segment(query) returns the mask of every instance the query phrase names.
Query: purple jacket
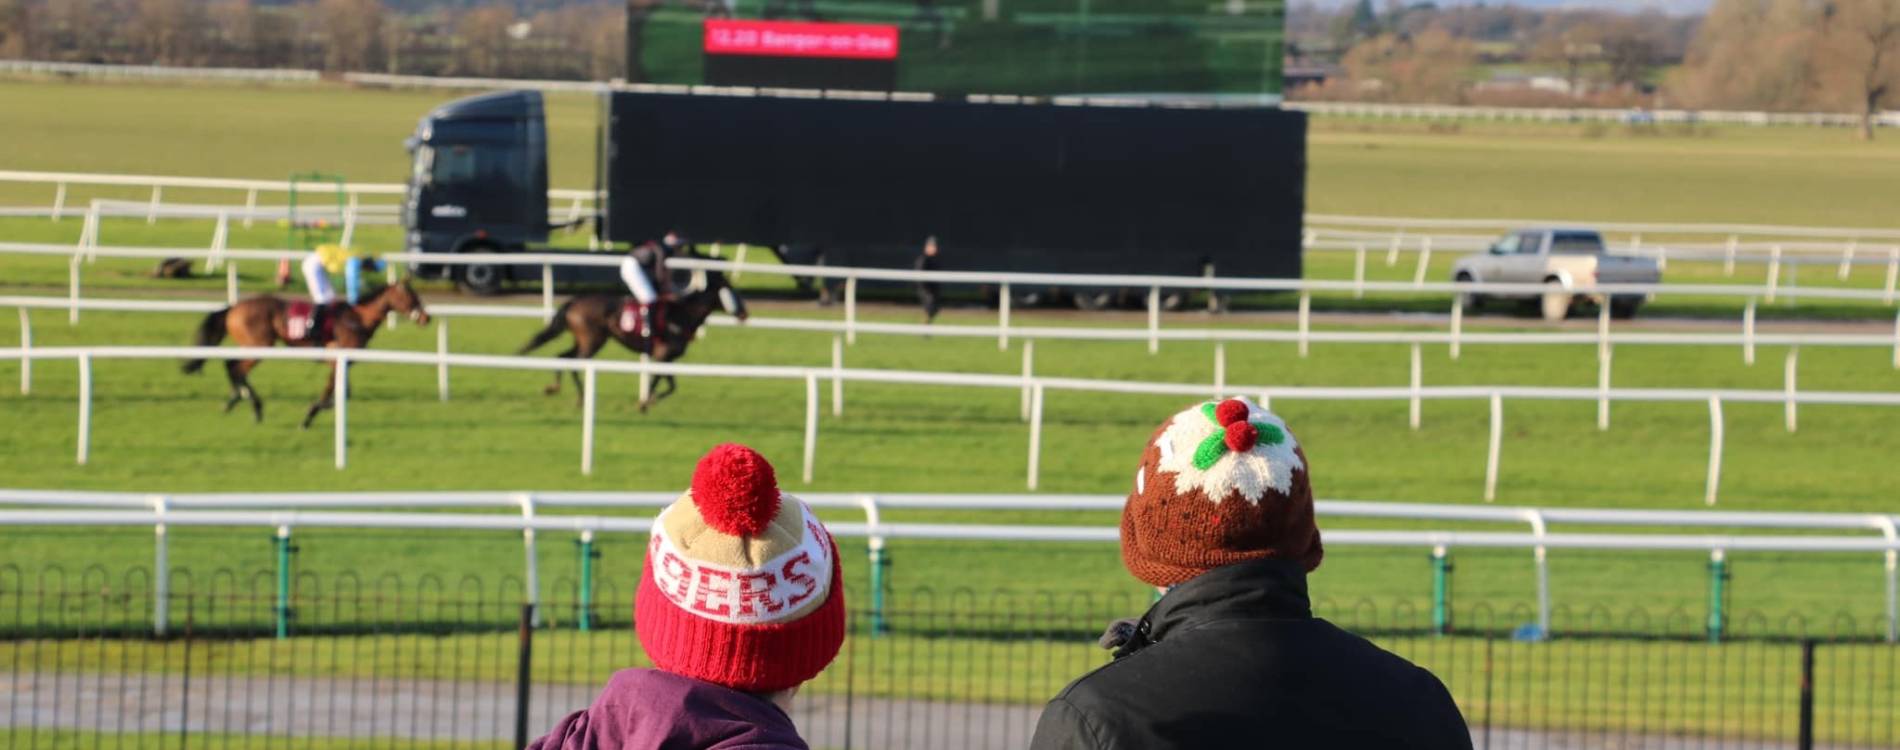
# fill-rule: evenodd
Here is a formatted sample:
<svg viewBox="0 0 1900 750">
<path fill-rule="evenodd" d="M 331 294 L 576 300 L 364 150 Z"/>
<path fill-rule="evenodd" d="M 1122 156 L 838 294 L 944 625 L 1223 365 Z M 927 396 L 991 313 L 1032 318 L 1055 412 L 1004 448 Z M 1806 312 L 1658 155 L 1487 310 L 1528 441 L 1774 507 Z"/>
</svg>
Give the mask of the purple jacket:
<svg viewBox="0 0 1900 750">
<path fill-rule="evenodd" d="M 778 706 L 761 697 L 713 684 L 652 669 L 629 669 L 616 672 L 590 709 L 568 715 L 547 735 L 529 744 L 528 750 L 808 750 L 789 717 Z"/>
</svg>

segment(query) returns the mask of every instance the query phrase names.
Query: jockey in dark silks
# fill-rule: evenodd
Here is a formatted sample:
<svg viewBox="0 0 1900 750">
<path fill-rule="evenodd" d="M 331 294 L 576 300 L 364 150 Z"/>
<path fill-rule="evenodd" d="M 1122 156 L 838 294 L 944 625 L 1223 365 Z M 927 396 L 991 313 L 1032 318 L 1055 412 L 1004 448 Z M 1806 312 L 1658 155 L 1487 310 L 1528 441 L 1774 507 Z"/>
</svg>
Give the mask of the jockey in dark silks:
<svg viewBox="0 0 1900 750">
<path fill-rule="evenodd" d="M 661 242 L 644 242 L 634 248 L 620 266 L 621 278 L 642 306 L 642 336 L 650 335 L 659 320 L 659 305 L 673 296 L 670 274 L 665 261 L 674 254 L 683 250 L 685 242 L 678 232 L 669 231 Z"/>
</svg>

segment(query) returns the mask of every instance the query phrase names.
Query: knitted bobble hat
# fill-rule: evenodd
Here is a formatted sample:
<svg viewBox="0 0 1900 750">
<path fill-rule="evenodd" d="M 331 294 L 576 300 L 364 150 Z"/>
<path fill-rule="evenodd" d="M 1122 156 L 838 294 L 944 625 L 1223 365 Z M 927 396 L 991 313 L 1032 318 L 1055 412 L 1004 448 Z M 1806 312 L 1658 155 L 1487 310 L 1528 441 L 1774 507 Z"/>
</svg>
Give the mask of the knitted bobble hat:
<svg viewBox="0 0 1900 750">
<path fill-rule="evenodd" d="M 1319 566 L 1323 553 L 1304 453 L 1282 419 L 1242 398 L 1193 405 L 1160 425 L 1145 448 L 1122 516 L 1121 533 L 1123 562 L 1135 577 L 1154 586 L 1172 586 L 1220 566 L 1264 558 L 1296 560 L 1309 572 Z"/>
<path fill-rule="evenodd" d="M 637 636 L 650 659 L 661 670 L 749 692 L 768 693 L 796 686 L 818 675 L 837 655 L 844 637 L 845 619 L 840 563 L 834 540 L 804 502 L 779 492 L 771 464 L 745 445 L 718 445 L 699 462 L 689 491 L 656 518 L 634 604 Z"/>
</svg>

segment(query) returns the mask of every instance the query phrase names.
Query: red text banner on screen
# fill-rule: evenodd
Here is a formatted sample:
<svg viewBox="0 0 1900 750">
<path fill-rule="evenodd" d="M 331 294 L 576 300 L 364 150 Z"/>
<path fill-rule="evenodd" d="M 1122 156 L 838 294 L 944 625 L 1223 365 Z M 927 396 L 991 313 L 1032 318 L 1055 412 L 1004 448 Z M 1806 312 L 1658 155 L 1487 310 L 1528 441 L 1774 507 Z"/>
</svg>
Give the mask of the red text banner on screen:
<svg viewBox="0 0 1900 750">
<path fill-rule="evenodd" d="M 704 24 L 704 52 L 708 54 L 889 60 L 898 57 L 899 30 L 896 26 L 836 23 L 759 21 L 707 19 Z"/>
</svg>

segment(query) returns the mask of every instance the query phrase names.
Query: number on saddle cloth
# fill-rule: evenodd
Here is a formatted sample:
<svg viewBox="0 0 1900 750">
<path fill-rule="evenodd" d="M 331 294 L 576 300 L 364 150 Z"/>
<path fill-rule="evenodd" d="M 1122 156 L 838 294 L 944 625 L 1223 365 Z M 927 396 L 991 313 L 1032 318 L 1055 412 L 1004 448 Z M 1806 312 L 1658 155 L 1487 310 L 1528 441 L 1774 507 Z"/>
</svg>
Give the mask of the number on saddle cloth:
<svg viewBox="0 0 1900 750">
<path fill-rule="evenodd" d="M 326 306 L 320 307 L 309 301 L 297 300 L 289 303 L 286 312 L 286 333 L 292 342 L 320 344 L 329 342 L 333 337 L 335 324 L 341 310 L 346 306 L 342 303 L 332 303 Z"/>
</svg>

